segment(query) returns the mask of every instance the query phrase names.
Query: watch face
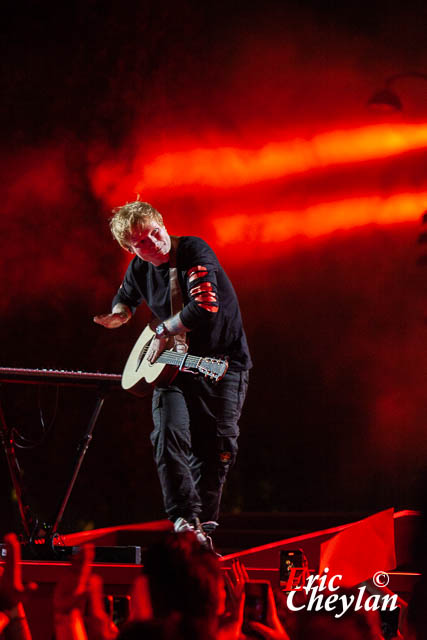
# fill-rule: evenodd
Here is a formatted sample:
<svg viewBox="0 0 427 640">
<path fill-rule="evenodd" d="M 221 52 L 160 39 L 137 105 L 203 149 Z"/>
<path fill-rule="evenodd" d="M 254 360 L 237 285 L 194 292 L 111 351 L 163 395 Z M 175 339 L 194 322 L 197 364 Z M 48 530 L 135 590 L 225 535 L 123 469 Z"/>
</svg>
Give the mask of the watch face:
<svg viewBox="0 0 427 640">
<path fill-rule="evenodd" d="M 165 328 L 163 323 L 161 323 L 161 324 L 157 326 L 156 331 L 156 335 L 158 336 L 162 336 L 164 332 Z"/>
</svg>

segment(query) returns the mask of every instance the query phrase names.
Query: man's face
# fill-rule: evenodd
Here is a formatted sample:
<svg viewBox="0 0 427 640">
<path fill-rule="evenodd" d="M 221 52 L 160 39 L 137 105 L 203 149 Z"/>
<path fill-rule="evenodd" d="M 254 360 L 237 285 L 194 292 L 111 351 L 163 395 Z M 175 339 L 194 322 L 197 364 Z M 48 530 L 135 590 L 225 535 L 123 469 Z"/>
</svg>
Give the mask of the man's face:
<svg viewBox="0 0 427 640">
<path fill-rule="evenodd" d="M 132 232 L 128 243 L 130 251 L 135 254 L 143 260 L 149 262 L 155 266 L 157 266 L 168 261 L 171 247 L 171 241 L 166 229 L 164 226 L 158 223 L 152 221 L 142 227 L 135 228 Z"/>
</svg>

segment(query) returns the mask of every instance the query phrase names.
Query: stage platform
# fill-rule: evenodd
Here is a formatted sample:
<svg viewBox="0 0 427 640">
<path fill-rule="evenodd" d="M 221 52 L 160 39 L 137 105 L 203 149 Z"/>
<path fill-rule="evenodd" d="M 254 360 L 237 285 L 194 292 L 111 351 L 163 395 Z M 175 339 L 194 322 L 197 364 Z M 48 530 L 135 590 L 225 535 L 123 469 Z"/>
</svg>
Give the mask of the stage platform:
<svg viewBox="0 0 427 640">
<path fill-rule="evenodd" d="M 367 514 L 300 514 L 242 514 L 224 517 L 216 540 L 217 548 L 224 554 L 220 561 L 225 570 L 231 567 L 233 560 L 237 559 L 245 565 L 251 579 L 268 579 L 274 588 L 279 587 L 279 563 L 281 550 L 302 549 L 308 560 L 309 567 L 318 570 L 321 544 L 350 527 Z M 51 604 L 53 588 L 60 575 L 70 567 L 69 562 L 27 560 L 22 563 L 24 582 L 35 581 L 40 586 L 27 607 L 27 612 L 33 632 L 33 640 L 48 640 L 52 635 L 52 609 Z M 388 572 L 390 577 L 389 588 L 405 599 L 409 599 L 414 585 L 420 576 L 417 559 L 414 555 L 414 542 L 420 522 L 420 513 L 413 511 L 400 511 L 393 515 L 396 562 L 396 570 Z M 71 546 L 91 541 L 97 546 L 124 546 L 137 545 L 144 548 L 170 530 L 170 523 L 164 520 L 154 523 L 144 523 L 65 535 L 62 542 Z M 93 570 L 103 578 L 106 595 L 117 597 L 129 596 L 133 581 L 143 568 L 140 564 L 93 563 Z M 248 546 L 249 541 L 256 543 Z"/>
</svg>

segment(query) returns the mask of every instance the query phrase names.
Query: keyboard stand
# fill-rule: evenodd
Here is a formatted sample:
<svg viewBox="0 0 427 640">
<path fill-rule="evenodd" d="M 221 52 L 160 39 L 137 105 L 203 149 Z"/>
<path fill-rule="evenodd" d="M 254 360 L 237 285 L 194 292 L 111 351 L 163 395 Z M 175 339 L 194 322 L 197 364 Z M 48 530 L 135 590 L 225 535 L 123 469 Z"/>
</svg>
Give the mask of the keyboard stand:
<svg viewBox="0 0 427 640">
<path fill-rule="evenodd" d="M 77 458 L 74 467 L 73 473 L 53 526 L 51 530 L 51 536 L 55 536 L 58 530 L 58 527 L 61 521 L 82 464 L 92 438 L 92 434 L 103 405 L 105 400 L 106 392 L 101 393 L 101 388 L 98 393 L 94 409 L 85 433 L 84 434 L 77 448 Z"/>
<path fill-rule="evenodd" d="M 30 542 L 34 531 L 37 527 L 37 523 L 34 519 L 24 491 L 22 480 L 22 474 L 17 462 L 14 444 L 11 431 L 8 429 L 0 400 L 0 440 L 6 455 L 10 475 L 18 507 L 22 525 L 24 530 L 25 541 Z"/>
<path fill-rule="evenodd" d="M 42 554 L 44 559 L 48 556 L 55 557 L 55 540 L 58 536 L 58 529 L 76 481 L 85 456 L 93 436 L 94 429 L 106 397 L 111 387 L 118 387 L 120 376 L 112 374 L 92 374 L 76 372 L 82 376 L 75 375 L 75 372 L 60 372 L 59 379 L 50 372 L 46 375 L 16 375 L 16 371 L 31 371 L 29 370 L 13 370 L 14 375 L 9 379 L 5 375 L 1 375 L 6 369 L 0 368 L 0 383 L 9 382 L 21 384 L 45 384 L 67 386 L 85 386 L 96 387 L 97 395 L 94 408 L 85 432 L 77 447 L 77 455 L 72 474 L 53 526 L 45 523 L 40 525 L 38 519 L 34 517 L 28 502 L 23 484 L 21 471 L 17 460 L 13 437 L 13 431 L 7 425 L 0 400 L 0 440 L 6 455 L 9 471 L 17 502 L 20 516 L 24 532 L 22 541 L 32 546 L 36 558 Z M 44 536 L 39 532 L 44 531 Z"/>
</svg>

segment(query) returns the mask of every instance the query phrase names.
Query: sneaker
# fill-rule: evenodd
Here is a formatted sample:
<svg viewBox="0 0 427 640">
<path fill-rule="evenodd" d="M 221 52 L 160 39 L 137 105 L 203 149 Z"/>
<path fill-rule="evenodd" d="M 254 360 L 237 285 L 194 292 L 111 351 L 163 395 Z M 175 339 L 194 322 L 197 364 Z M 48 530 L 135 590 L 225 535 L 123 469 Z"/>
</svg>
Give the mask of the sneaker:
<svg viewBox="0 0 427 640">
<path fill-rule="evenodd" d="M 174 531 L 178 533 L 186 532 L 190 531 L 194 532 L 195 530 L 194 526 L 187 521 L 187 520 L 182 517 L 179 517 L 174 523 Z"/>
<path fill-rule="evenodd" d="M 194 518 L 193 522 L 190 522 L 180 516 L 174 523 L 174 532 L 181 533 L 190 531 L 194 533 L 196 537 L 201 546 L 209 550 L 214 551 L 211 537 L 206 533 L 202 527 L 198 518 Z"/>
<path fill-rule="evenodd" d="M 204 532 L 206 535 L 210 536 L 215 533 L 216 528 L 219 526 L 217 522 L 213 521 L 207 521 L 202 523 L 201 522 L 201 527 Z"/>
</svg>

